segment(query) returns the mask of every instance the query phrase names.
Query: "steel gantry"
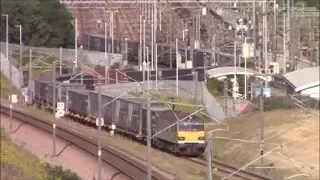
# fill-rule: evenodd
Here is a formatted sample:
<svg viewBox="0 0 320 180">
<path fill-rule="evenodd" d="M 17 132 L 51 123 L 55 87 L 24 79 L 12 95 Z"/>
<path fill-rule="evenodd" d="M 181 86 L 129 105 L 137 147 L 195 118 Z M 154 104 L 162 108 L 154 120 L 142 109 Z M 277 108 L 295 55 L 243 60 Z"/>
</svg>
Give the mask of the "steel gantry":
<svg viewBox="0 0 320 180">
<path fill-rule="evenodd" d="M 235 0 L 60 0 L 60 3 L 65 5 L 68 8 L 74 9 L 83 8 L 98 8 L 102 9 L 106 7 L 107 3 L 109 7 L 114 8 L 119 8 L 123 7 L 127 8 L 131 7 L 135 7 L 140 4 L 151 4 L 156 3 L 166 5 L 171 4 L 171 5 L 179 3 L 179 6 L 182 6 L 186 8 L 192 8 L 199 7 L 199 3 L 200 4 L 214 3 L 222 8 L 233 8 L 236 3 L 239 8 L 241 8 L 250 7 L 254 2 L 258 3 L 267 2 L 271 2 L 267 0 L 243 0 L 239 1 Z"/>
</svg>

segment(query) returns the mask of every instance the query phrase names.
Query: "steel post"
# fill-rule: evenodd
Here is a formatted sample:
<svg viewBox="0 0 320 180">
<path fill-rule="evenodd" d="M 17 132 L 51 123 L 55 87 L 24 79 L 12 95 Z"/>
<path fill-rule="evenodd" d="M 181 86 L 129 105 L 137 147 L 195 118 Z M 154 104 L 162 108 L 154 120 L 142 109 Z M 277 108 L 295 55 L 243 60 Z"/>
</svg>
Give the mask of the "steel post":
<svg viewBox="0 0 320 180">
<path fill-rule="evenodd" d="M 150 180 L 152 179 L 152 171 L 151 154 L 151 140 L 152 136 L 151 131 L 151 98 L 149 97 L 147 97 L 147 130 L 148 128 L 147 137 L 147 179 Z"/>
<path fill-rule="evenodd" d="M 178 69 L 179 65 L 178 58 L 178 40 L 176 37 L 176 95 L 178 98 L 179 94 L 179 83 L 178 85 L 179 81 L 179 73 Z"/>
<path fill-rule="evenodd" d="M 53 80 L 52 78 L 53 83 L 53 87 L 52 92 L 53 94 L 52 99 L 52 103 L 53 113 L 55 116 L 56 110 L 56 62 L 54 61 L 52 66 L 53 76 Z M 56 155 L 56 125 L 57 124 L 53 123 L 53 157 L 57 156 Z"/>
<path fill-rule="evenodd" d="M 101 79 L 99 76 L 98 81 L 98 138 L 97 136 L 98 140 L 98 176 L 97 174 L 98 180 L 102 180 L 102 176 L 101 171 L 102 171 L 101 154 L 101 126 L 102 114 L 101 109 L 102 105 L 101 86 Z"/>
<path fill-rule="evenodd" d="M 59 50 L 59 73 L 61 76 L 62 72 L 62 47 L 60 47 Z"/>
<path fill-rule="evenodd" d="M 261 91 L 260 96 L 260 119 L 259 123 L 260 135 L 260 150 L 261 162 L 261 166 L 263 166 L 264 162 L 263 163 L 264 147 L 264 103 L 263 86 L 261 82 L 260 87 Z"/>
<path fill-rule="evenodd" d="M 213 176 L 212 178 L 212 135 L 213 134 L 209 133 L 207 135 L 207 167 L 208 173 L 207 171 L 208 180 L 212 180 Z"/>
</svg>

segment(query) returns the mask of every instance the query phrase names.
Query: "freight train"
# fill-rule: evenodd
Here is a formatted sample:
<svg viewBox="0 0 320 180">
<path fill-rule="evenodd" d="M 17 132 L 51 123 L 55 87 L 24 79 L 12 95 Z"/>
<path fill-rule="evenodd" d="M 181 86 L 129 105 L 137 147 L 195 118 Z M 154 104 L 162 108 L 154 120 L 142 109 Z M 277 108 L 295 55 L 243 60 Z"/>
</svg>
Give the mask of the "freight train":
<svg viewBox="0 0 320 180">
<path fill-rule="evenodd" d="M 212 50 L 194 49 L 193 55 L 195 67 L 205 67 L 203 66 L 209 67 L 213 66 L 214 58 L 216 61 L 217 65 L 224 66 L 224 64 L 229 62 L 233 62 L 233 55 L 231 54 L 216 51 L 215 58 L 213 57 L 214 55 Z M 113 52 L 111 48 L 106 48 L 107 52 L 112 52 L 120 54 L 125 52 L 125 41 L 127 44 L 127 49 L 128 61 L 132 63 L 138 63 L 139 53 L 139 46 L 140 42 L 132 40 L 118 40 L 114 39 L 113 44 Z M 167 44 L 161 43 L 157 43 L 158 64 L 168 67 L 175 67 L 176 63 L 175 46 L 171 46 Z M 105 36 L 97 34 L 87 33 L 84 36 L 82 44 L 83 48 L 94 51 L 98 51 L 105 52 Z M 178 48 L 178 52 L 182 55 L 182 64 L 185 60 L 185 52 L 186 52 L 185 48 Z M 190 55 L 190 48 L 187 51 L 187 58 L 191 60 Z M 111 45 L 112 40 L 109 38 L 107 38 L 107 44 Z M 150 51 L 150 43 L 146 43 L 146 46 L 149 46 Z M 170 53 L 172 57 L 170 62 Z M 171 47 L 171 52 L 169 51 Z"/>
<path fill-rule="evenodd" d="M 195 116 L 188 117 L 188 114 L 174 110 L 164 103 L 151 102 L 151 118 L 152 136 L 158 132 L 163 131 L 152 138 L 152 144 L 160 149 L 162 149 L 178 155 L 188 155 L 197 156 L 201 154 L 205 151 L 205 137 L 203 121 Z M 146 103 L 143 98 L 118 98 L 108 95 L 102 94 L 102 115 L 105 121 L 104 128 L 116 127 L 115 131 L 132 137 L 142 142 L 146 141 L 147 130 L 146 126 L 147 122 L 147 114 Z M 94 125 L 98 114 L 98 93 L 87 89 L 85 84 L 73 83 L 58 82 L 55 90 L 56 94 L 56 98 L 55 102 L 65 102 L 66 116 L 86 124 Z M 52 81 L 48 80 L 34 80 L 34 98 L 33 102 L 41 109 L 53 109 L 53 88 Z M 182 119 L 187 119 L 177 123 L 177 118 Z"/>
</svg>

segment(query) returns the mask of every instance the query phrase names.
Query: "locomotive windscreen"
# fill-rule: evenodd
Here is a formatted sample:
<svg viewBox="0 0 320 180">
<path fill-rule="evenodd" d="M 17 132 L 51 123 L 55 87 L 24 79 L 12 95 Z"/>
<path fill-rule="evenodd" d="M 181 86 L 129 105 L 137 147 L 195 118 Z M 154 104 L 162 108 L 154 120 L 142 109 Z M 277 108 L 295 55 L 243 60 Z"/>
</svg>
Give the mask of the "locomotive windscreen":
<svg viewBox="0 0 320 180">
<path fill-rule="evenodd" d="M 194 123 L 184 122 L 180 122 L 179 125 L 179 131 L 203 131 L 204 129 L 204 125 L 199 123 Z"/>
</svg>

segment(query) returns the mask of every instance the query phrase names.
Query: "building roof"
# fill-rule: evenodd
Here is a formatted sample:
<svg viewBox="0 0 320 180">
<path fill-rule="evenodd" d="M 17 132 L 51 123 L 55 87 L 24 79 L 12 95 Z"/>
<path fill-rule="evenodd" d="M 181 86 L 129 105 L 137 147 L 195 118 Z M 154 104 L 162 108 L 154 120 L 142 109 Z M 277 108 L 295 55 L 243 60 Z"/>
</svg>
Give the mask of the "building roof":
<svg viewBox="0 0 320 180">
<path fill-rule="evenodd" d="M 294 71 L 283 75 L 283 76 L 287 83 L 293 87 L 296 93 L 297 92 L 302 91 L 302 90 L 310 88 L 315 86 L 319 86 L 320 85 L 319 76 L 319 66 L 317 66 L 315 67 L 307 68 Z"/>
<path fill-rule="evenodd" d="M 217 78 L 223 76 L 230 75 L 234 74 L 234 67 L 218 67 L 220 68 L 216 68 L 206 71 L 206 75 L 210 77 L 208 78 Z M 246 74 L 249 75 L 257 75 L 258 78 L 265 80 L 265 77 L 261 75 L 260 77 L 258 74 L 262 74 L 258 72 L 247 68 L 246 70 Z M 239 75 L 244 75 L 245 73 L 245 68 L 241 67 L 236 67 L 236 74 Z"/>
</svg>

